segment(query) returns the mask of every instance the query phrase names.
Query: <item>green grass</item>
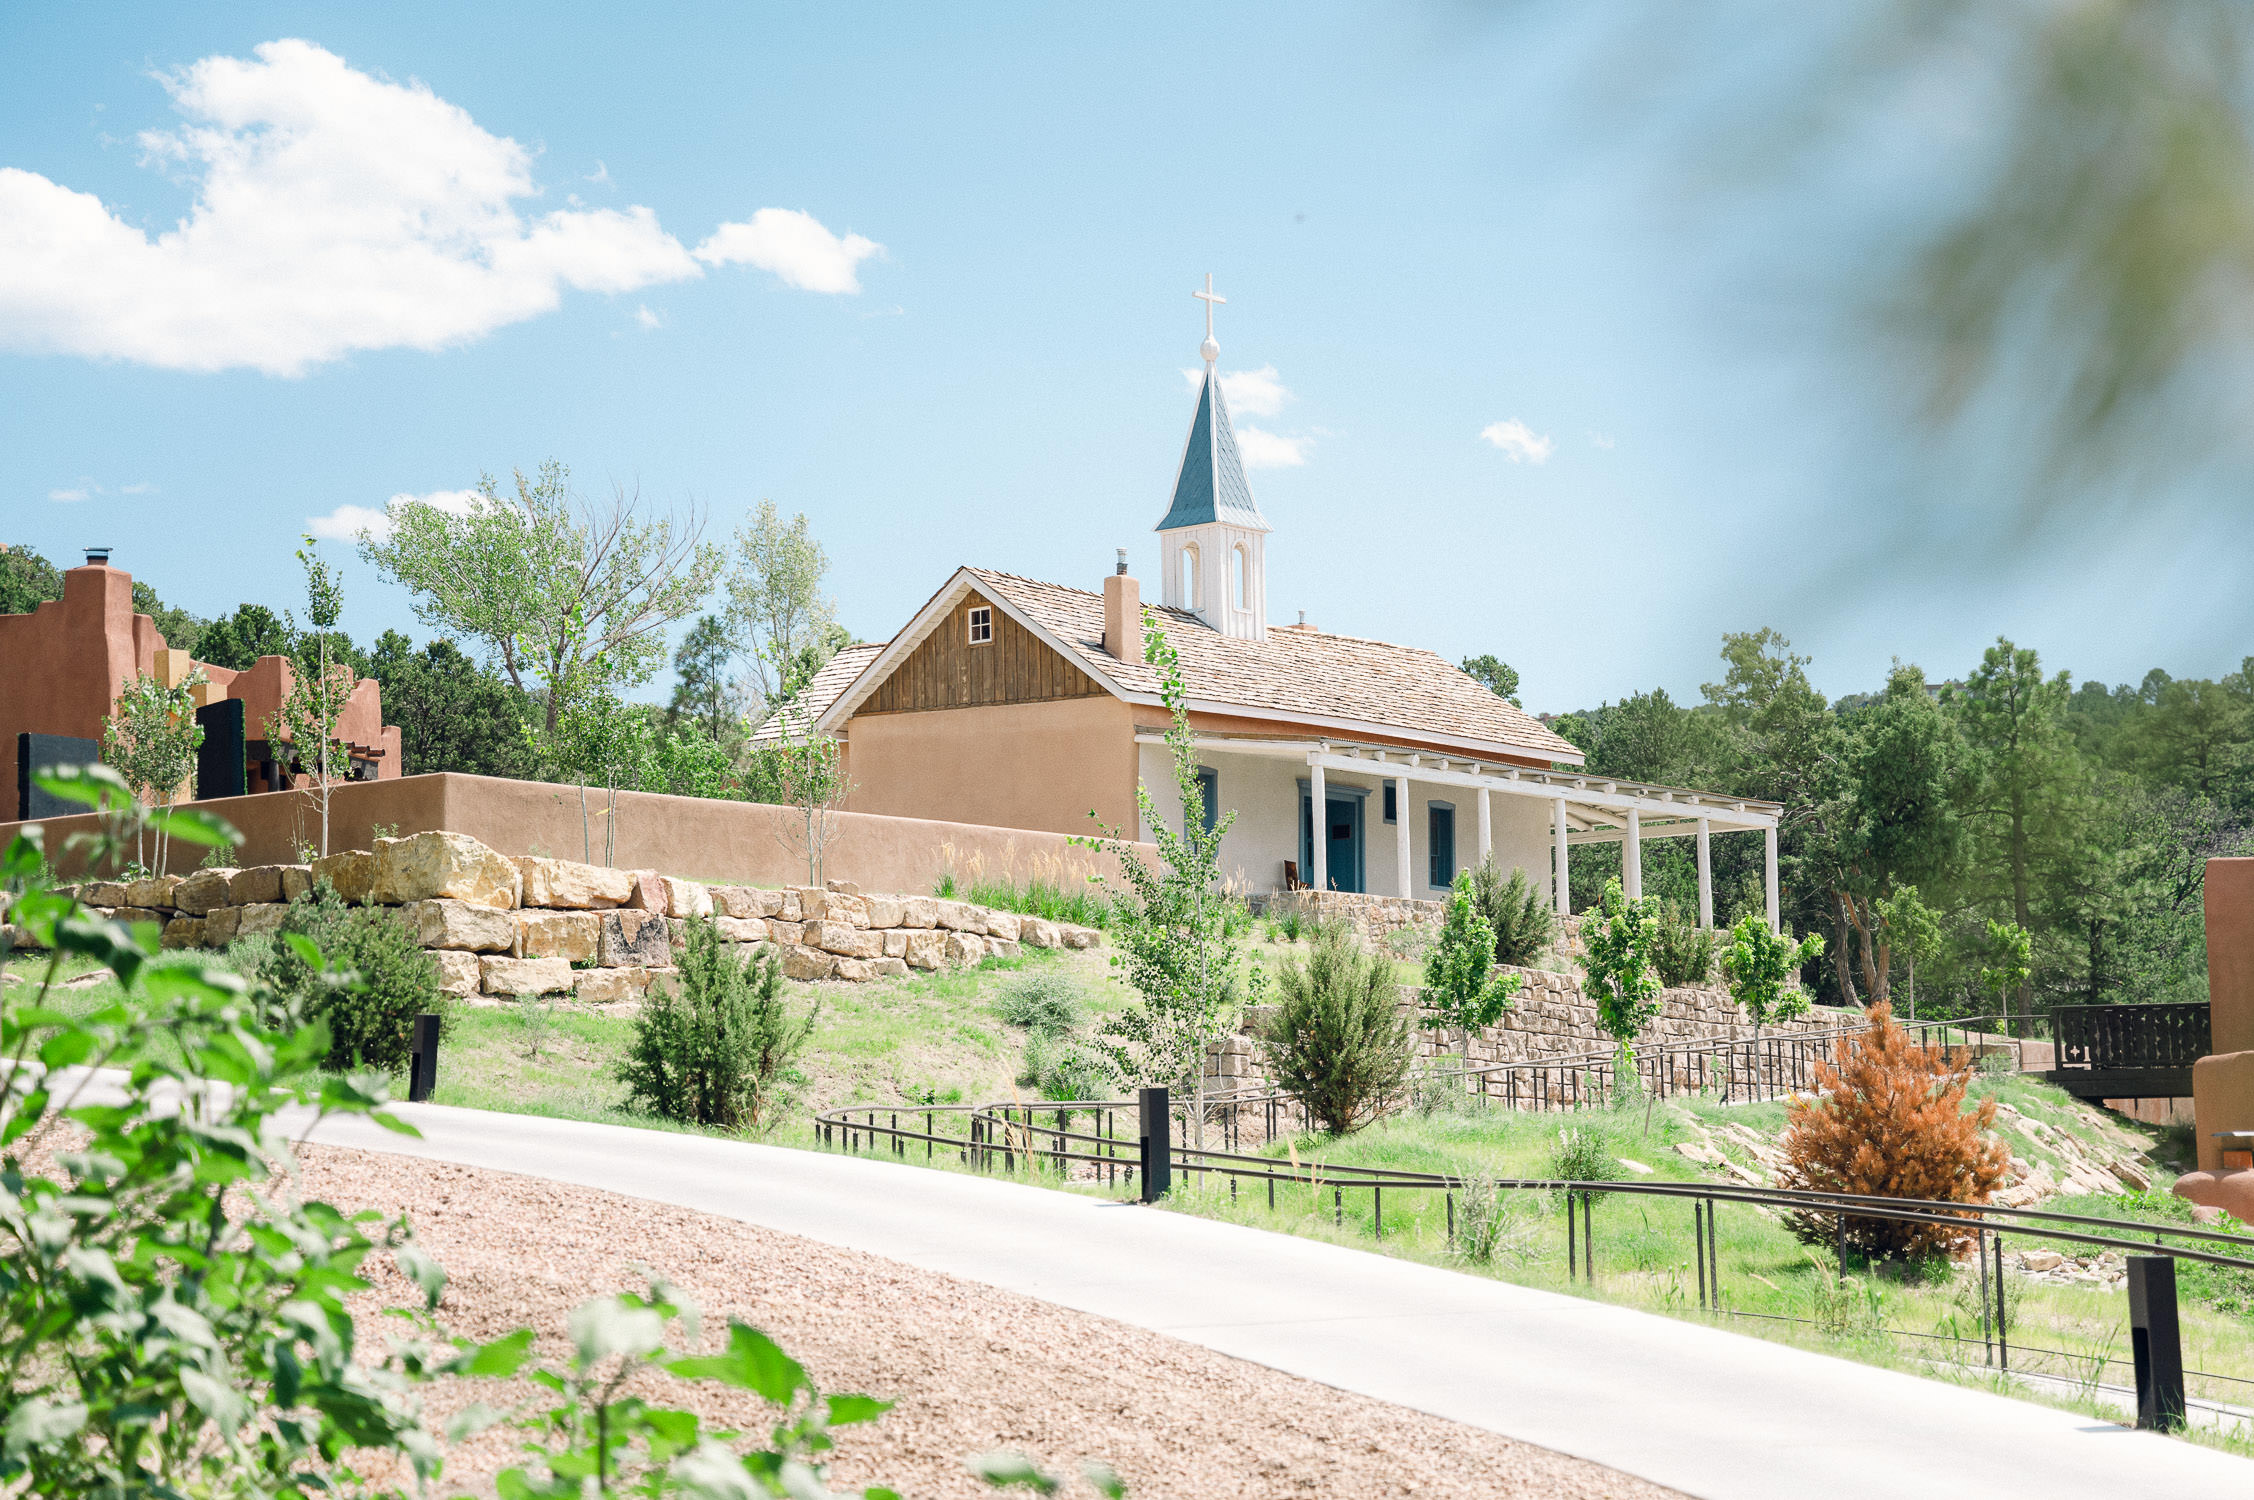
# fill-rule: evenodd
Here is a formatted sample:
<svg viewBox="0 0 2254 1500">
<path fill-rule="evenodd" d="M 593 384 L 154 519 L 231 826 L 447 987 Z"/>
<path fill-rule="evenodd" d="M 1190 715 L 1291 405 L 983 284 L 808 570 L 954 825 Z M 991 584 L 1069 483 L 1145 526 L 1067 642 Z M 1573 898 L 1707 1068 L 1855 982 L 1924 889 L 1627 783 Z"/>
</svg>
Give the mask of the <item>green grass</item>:
<svg viewBox="0 0 2254 1500">
<path fill-rule="evenodd" d="M 989 876 L 963 880 L 948 872 L 935 884 L 934 894 L 942 899 L 959 900 L 1001 911 L 1094 928 L 1109 928 L 1115 920 L 1111 898 L 1104 892 L 1088 885 L 1068 886 L 1034 877 L 1021 883 Z"/>
</svg>

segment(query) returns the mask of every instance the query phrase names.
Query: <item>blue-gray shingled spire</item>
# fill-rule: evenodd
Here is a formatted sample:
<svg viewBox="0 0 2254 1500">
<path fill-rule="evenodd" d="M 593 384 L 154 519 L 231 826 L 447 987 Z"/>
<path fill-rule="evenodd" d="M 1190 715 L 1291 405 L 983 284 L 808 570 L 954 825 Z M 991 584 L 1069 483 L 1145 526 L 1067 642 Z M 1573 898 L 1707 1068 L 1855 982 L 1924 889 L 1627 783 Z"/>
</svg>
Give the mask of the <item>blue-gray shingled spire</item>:
<svg viewBox="0 0 2254 1500">
<path fill-rule="evenodd" d="M 1170 509 L 1155 529 L 1161 531 L 1219 521 L 1267 532 L 1272 529 L 1257 509 L 1243 466 L 1213 363 L 1209 361 Z"/>
</svg>

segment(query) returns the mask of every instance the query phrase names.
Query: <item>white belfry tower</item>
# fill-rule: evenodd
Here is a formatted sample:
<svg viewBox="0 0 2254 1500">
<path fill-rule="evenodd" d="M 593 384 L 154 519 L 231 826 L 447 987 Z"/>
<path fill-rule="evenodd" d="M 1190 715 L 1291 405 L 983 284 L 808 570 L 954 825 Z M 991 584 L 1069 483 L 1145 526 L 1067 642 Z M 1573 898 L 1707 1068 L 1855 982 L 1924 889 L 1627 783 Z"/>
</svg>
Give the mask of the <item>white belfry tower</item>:
<svg viewBox="0 0 2254 1500">
<path fill-rule="evenodd" d="M 1224 635 L 1261 641 L 1266 637 L 1264 542 L 1270 528 L 1258 510 L 1249 487 L 1216 374 L 1218 347 L 1213 334 L 1213 305 L 1226 300 L 1213 293 L 1210 272 L 1204 290 L 1192 293 L 1206 304 L 1206 334 L 1200 349 L 1205 368 L 1202 387 L 1169 511 L 1156 528 L 1161 538 L 1164 605 L 1193 612 Z"/>
</svg>

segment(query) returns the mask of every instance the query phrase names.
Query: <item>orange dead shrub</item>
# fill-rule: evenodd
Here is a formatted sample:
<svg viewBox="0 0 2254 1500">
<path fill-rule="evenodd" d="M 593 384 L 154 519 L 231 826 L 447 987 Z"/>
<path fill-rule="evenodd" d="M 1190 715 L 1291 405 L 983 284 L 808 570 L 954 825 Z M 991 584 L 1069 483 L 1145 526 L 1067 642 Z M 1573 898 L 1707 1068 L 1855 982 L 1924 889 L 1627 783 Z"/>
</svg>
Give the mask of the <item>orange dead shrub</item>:
<svg viewBox="0 0 2254 1500">
<path fill-rule="evenodd" d="M 2009 1149 L 1984 1135 L 1996 1112 L 1993 1100 L 1967 1112 L 1964 1096 L 1976 1059 L 1960 1049 L 1954 1062 L 1943 1049 L 1914 1044 L 1883 1003 L 1870 1008 L 1868 1031 L 1836 1042 L 1834 1061 L 1816 1066 L 1820 1098 L 1796 1100 L 1791 1106 L 1784 1146 L 1788 1164 L 1778 1174 L 1779 1185 L 1798 1189 L 1984 1204 L 2008 1176 Z M 1972 1230 L 1850 1216 L 1846 1222 L 1847 1243 L 1868 1256 L 1914 1256 L 1955 1250 L 1971 1238 Z M 1831 1212 L 1790 1215 L 1790 1227 L 1802 1241 L 1830 1245 L 1837 1234 L 1837 1218 Z"/>
</svg>

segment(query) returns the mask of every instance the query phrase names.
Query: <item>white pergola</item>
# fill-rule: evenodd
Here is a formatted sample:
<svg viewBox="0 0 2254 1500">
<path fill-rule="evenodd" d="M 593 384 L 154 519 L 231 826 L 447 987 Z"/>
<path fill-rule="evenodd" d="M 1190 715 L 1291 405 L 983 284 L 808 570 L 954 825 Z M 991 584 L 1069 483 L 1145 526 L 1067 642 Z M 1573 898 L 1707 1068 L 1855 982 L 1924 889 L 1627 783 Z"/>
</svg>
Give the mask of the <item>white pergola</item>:
<svg viewBox="0 0 2254 1500">
<path fill-rule="evenodd" d="M 1465 756 L 1365 744 L 1200 735 L 1194 739 L 1199 750 L 1305 759 L 1313 807 L 1324 808 L 1326 771 L 1367 776 L 1393 782 L 1400 807 L 1411 806 L 1411 782 L 1475 791 L 1478 860 L 1483 863 L 1492 853 L 1492 796 L 1538 797 L 1551 803 L 1555 846 L 1554 896 L 1559 915 L 1569 914 L 1568 851 L 1572 844 L 1624 843 L 1621 878 L 1626 896 L 1641 896 L 1641 844 L 1645 837 L 1696 837 L 1699 925 L 1713 926 L 1710 838 L 1714 833 L 1757 832 L 1763 834 L 1766 916 L 1773 932 L 1780 927 L 1777 824 L 1784 808 L 1775 803 L 1620 780 L 1580 771 L 1556 771 L 1497 764 Z M 1411 898 L 1411 820 L 1403 815 L 1395 829 L 1399 895 Z M 1312 839 L 1310 885 L 1327 889 L 1327 839 Z M 1140 743 L 1163 743 L 1163 735 L 1148 731 L 1137 736 Z"/>
</svg>

